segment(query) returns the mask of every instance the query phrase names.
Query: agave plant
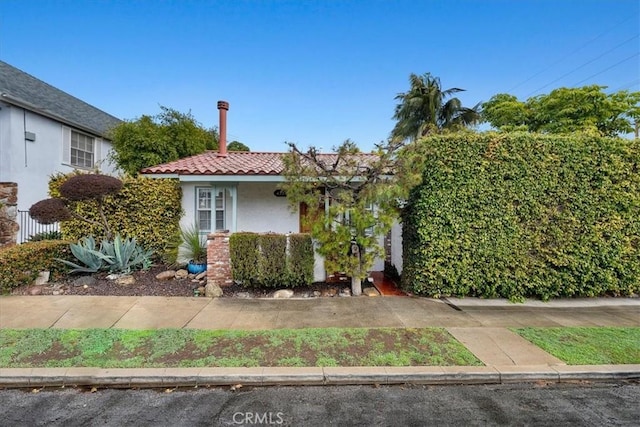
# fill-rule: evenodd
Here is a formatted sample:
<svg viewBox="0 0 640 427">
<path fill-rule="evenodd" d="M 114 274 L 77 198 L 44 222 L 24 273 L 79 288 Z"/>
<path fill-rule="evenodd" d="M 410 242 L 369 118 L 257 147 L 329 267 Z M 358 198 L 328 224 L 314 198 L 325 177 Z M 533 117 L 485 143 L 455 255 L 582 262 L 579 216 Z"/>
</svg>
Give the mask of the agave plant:
<svg viewBox="0 0 640 427">
<path fill-rule="evenodd" d="M 151 265 L 151 258 L 153 251 L 145 250 L 136 242 L 135 238 L 123 238 L 118 234 L 113 241 L 104 240 L 97 249 L 95 239 L 91 236 L 83 238 L 76 244 L 71 244 L 70 247 L 72 253 L 84 266 L 75 263 L 70 261 L 59 259 L 58 260 L 72 267 L 71 273 L 81 272 L 88 273 L 94 273 L 100 270 L 108 270 L 114 273 L 129 273 L 132 269 L 137 268 L 148 269 Z"/>
<path fill-rule="evenodd" d="M 108 256 L 104 255 L 101 250 L 97 249 L 95 239 L 91 236 L 81 238 L 77 244 L 71 244 L 70 247 L 72 253 L 78 261 L 85 265 L 83 266 L 67 260 L 57 259 L 59 261 L 73 268 L 70 273 L 80 272 L 87 273 L 94 273 L 103 268 L 106 262 L 110 261 Z"/>
<path fill-rule="evenodd" d="M 108 257 L 107 263 L 109 271 L 116 273 L 129 273 L 133 268 L 140 267 L 145 270 L 149 268 L 151 264 L 151 258 L 153 251 L 149 250 L 145 250 L 136 242 L 135 238 L 128 238 L 122 239 L 118 233 L 113 241 L 103 241 L 101 249 L 101 252 Z"/>
</svg>

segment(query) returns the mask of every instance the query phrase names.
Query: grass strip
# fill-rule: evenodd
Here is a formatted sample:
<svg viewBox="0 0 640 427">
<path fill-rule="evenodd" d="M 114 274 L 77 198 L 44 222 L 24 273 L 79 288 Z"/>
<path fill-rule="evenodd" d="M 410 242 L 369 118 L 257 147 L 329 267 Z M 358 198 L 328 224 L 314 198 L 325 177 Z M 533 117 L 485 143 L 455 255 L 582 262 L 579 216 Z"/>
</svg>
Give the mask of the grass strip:
<svg viewBox="0 0 640 427">
<path fill-rule="evenodd" d="M 532 327 L 511 329 L 527 340 L 570 365 L 613 364 L 640 364 L 640 328 L 636 327 L 563 327 L 553 328 Z"/>
<path fill-rule="evenodd" d="M 285 329 L 257 331 L 171 329 L 147 330 L 99 329 L 0 329 L 0 368 L 19 367 L 92 367 L 115 368 L 188 367 L 319 366 L 418 366 L 483 365 L 479 360 L 442 328 L 310 328 L 306 329 Z"/>
</svg>

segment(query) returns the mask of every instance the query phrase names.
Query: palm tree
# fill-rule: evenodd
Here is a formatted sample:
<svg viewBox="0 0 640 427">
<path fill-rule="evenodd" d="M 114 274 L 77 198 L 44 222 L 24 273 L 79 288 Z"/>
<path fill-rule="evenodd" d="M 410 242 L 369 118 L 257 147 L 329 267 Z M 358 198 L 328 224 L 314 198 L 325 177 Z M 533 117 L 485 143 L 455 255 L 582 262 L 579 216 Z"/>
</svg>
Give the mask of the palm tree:
<svg viewBox="0 0 640 427">
<path fill-rule="evenodd" d="M 399 140 L 416 139 L 431 133 L 439 132 L 446 129 L 452 130 L 464 128 L 480 121 L 479 104 L 471 108 L 463 107 L 459 99 L 451 96 L 456 93 L 464 91 L 464 89 L 454 88 L 443 90 L 439 78 L 432 76 L 429 72 L 421 76 L 412 73 L 409 78 L 411 87 L 408 92 L 398 94 L 395 99 L 401 101 L 395 108 L 394 118 L 397 122 L 392 132 L 392 139 Z"/>
</svg>

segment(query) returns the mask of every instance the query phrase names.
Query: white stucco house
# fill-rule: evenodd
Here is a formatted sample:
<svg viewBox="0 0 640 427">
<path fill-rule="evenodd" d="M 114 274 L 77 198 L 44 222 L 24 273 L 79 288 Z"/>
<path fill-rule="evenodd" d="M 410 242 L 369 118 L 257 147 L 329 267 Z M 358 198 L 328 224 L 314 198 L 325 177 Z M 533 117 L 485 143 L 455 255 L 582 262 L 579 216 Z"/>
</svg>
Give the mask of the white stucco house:
<svg viewBox="0 0 640 427">
<path fill-rule="evenodd" d="M 110 128 L 120 123 L 119 119 L 62 91 L 0 60 L 0 183 L 17 183 L 17 211 L 27 211 L 32 204 L 47 197 L 49 175 L 59 172 L 67 173 L 75 169 L 93 170 L 98 169 L 107 174 L 114 174 L 116 169 L 107 161 L 112 146 L 106 135 Z M 23 224 L 23 230 L 18 232 L 16 237 L 19 244 L 30 235 Z"/>
<path fill-rule="evenodd" d="M 182 188 L 182 207 L 185 213 L 182 219 L 181 226 L 197 225 L 202 232 L 210 233 L 219 230 L 227 230 L 231 233 L 244 231 L 262 233 L 271 232 L 284 234 L 306 232 L 301 221 L 301 215 L 305 215 L 304 208 L 292 211 L 285 195 L 278 189 L 278 185 L 286 180 L 283 174 L 284 166 L 282 158 L 285 153 L 279 152 L 226 152 L 226 109 L 222 108 L 220 120 L 220 151 L 210 151 L 197 155 L 171 162 L 143 169 L 140 174 L 153 178 L 171 178 L 179 180 Z M 392 229 L 388 249 L 387 259 L 401 271 L 402 265 L 401 228 L 398 224 Z M 326 279 L 323 261 L 317 255 L 314 280 L 319 281 Z M 374 267 L 373 271 L 383 271 L 385 259 L 378 259 Z M 383 244 L 385 236 L 380 236 L 380 243 Z M 362 156 L 374 156 L 369 153 Z"/>
</svg>

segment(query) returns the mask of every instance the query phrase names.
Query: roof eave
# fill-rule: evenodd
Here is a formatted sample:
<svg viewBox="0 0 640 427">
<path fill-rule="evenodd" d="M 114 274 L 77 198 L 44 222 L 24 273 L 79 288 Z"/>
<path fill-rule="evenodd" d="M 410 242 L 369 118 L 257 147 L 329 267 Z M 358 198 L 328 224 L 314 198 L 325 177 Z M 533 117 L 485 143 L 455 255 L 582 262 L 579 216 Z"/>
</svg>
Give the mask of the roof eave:
<svg viewBox="0 0 640 427">
<path fill-rule="evenodd" d="M 63 117 L 23 100 L 4 92 L 0 94 L 0 99 L 9 104 L 17 106 L 28 110 L 43 116 L 78 129 L 98 137 L 108 139 L 104 133 L 98 130 L 86 126 Z"/>
</svg>

